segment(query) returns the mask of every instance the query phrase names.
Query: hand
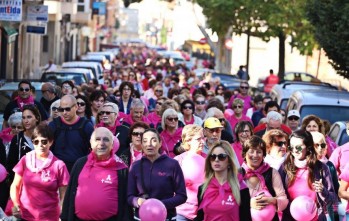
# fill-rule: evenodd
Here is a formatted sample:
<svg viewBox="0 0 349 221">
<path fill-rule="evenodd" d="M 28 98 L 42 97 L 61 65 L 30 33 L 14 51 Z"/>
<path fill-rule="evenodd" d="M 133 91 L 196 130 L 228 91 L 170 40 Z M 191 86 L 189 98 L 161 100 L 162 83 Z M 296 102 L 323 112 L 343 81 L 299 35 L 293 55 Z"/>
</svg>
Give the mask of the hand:
<svg viewBox="0 0 349 221">
<path fill-rule="evenodd" d="M 20 209 L 19 205 L 17 206 L 13 206 L 12 209 L 12 215 L 16 217 L 17 218 L 21 218 Z"/>
<path fill-rule="evenodd" d="M 138 198 L 137 201 L 137 203 L 139 207 L 143 204 L 146 199 L 142 198 Z"/>
<path fill-rule="evenodd" d="M 322 179 L 318 180 L 314 180 L 316 181 L 312 184 L 314 190 L 316 191 L 314 192 L 321 193 L 323 191 L 324 187 L 322 183 Z"/>
<path fill-rule="evenodd" d="M 251 208 L 258 210 L 261 210 L 262 209 L 267 205 L 266 202 L 265 198 L 264 193 L 261 194 L 251 198 L 250 204 Z"/>
</svg>

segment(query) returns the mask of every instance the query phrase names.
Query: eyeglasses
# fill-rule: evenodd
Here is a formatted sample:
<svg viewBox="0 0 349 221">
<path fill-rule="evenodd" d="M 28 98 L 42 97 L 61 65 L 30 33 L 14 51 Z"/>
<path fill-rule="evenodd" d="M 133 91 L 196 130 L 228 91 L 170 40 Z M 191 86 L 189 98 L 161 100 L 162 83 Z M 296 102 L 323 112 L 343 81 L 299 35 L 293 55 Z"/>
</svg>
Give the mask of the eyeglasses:
<svg viewBox="0 0 349 221">
<path fill-rule="evenodd" d="M 325 143 L 317 144 L 319 143 L 314 143 L 314 147 L 317 148 L 318 148 L 320 145 L 322 149 L 326 148 L 327 144 Z"/>
<path fill-rule="evenodd" d="M 245 134 L 250 133 L 252 132 L 249 130 L 245 130 L 238 132 L 241 133 L 242 134 L 243 133 L 247 133 Z"/>
<path fill-rule="evenodd" d="M 224 89 L 220 87 L 221 88 L 217 88 L 217 90 L 224 90 Z"/>
<path fill-rule="evenodd" d="M 205 101 L 196 101 L 196 104 L 201 105 L 205 104 Z"/>
<path fill-rule="evenodd" d="M 63 85 L 63 89 L 70 89 L 73 88 L 69 85 Z"/>
<path fill-rule="evenodd" d="M 178 118 L 172 118 L 168 117 L 167 120 L 173 122 L 178 121 Z"/>
<path fill-rule="evenodd" d="M 276 145 L 280 147 L 282 147 L 282 146 L 287 144 L 287 142 L 285 141 L 278 141 L 280 142 L 275 142 Z"/>
<path fill-rule="evenodd" d="M 184 106 L 183 109 L 193 109 L 193 107 L 191 106 Z"/>
<path fill-rule="evenodd" d="M 22 91 L 29 92 L 30 90 L 30 88 L 24 88 L 20 87 L 19 90 L 19 91 L 24 92 Z"/>
<path fill-rule="evenodd" d="M 220 133 L 221 132 L 221 128 L 215 128 L 209 129 L 211 128 L 204 128 L 207 130 L 211 133 Z"/>
<path fill-rule="evenodd" d="M 240 86 L 241 89 L 249 89 L 249 87 L 247 86 Z"/>
<path fill-rule="evenodd" d="M 34 145 L 39 145 L 40 141 L 42 145 L 44 145 L 48 144 L 48 140 L 47 139 L 37 140 L 38 139 L 32 141 Z"/>
<path fill-rule="evenodd" d="M 58 112 L 62 112 L 67 111 L 65 112 L 70 112 L 72 108 L 74 105 L 73 106 L 64 108 L 60 107 L 56 110 L 58 110 Z"/>
<path fill-rule="evenodd" d="M 106 111 L 100 111 L 99 114 L 102 115 L 106 114 L 107 115 L 111 115 L 109 114 L 114 113 L 116 112 Z"/>
<path fill-rule="evenodd" d="M 142 136 L 143 134 L 143 132 L 132 132 L 132 136 L 139 137 L 137 136 Z"/>
<path fill-rule="evenodd" d="M 156 104 L 161 106 L 163 103 L 161 102 L 156 102 Z"/>
<path fill-rule="evenodd" d="M 21 126 L 17 126 L 13 125 L 15 126 L 11 126 L 11 129 L 16 130 L 16 129 L 19 130 L 23 130 L 23 127 Z"/>
<path fill-rule="evenodd" d="M 86 103 L 84 102 L 77 102 L 77 105 L 82 107 L 86 105 Z"/>
<path fill-rule="evenodd" d="M 161 92 L 162 94 L 163 90 L 156 90 L 154 91 L 160 93 Z"/>
<path fill-rule="evenodd" d="M 52 107 L 51 110 L 54 111 L 58 111 L 59 107 Z"/>
<path fill-rule="evenodd" d="M 298 121 L 299 119 L 299 117 L 294 116 L 290 116 L 289 118 L 288 116 L 288 120 L 293 121 Z"/>
<path fill-rule="evenodd" d="M 128 88 L 123 88 L 123 92 L 125 90 L 130 91 L 132 89 Z"/>
<path fill-rule="evenodd" d="M 242 107 L 243 106 L 237 105 L 235 106 L 234 104 L 233 109 L 237 109 L 237 108 L 241 109 Z"/>
<path fill-rule="evenodd" d="M 221 153 L 223 154 L 217 154 L 219 155 L 213 154 L 212 154 L 209 156 L 210 160 L 210 161 L 214 161 L 218 158 L 219 161 L 223 161 L 229 156 L 226 154 Z"/>
</svg>

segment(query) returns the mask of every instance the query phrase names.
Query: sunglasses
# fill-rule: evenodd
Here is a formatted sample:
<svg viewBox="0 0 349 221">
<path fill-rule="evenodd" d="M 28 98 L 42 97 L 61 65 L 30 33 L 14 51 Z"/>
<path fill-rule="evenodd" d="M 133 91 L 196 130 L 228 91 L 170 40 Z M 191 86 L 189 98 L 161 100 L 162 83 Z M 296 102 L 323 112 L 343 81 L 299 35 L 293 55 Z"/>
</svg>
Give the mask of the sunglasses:
<svg viewBox="0 0 349 221">
<path fill-rule="evenodd" d="M 214 161 L 218 158 L 219 161 L 223 161 L 229 156 L 226 154 L 221 153 L 223 154 L 217 154 L 219 155 L 213 154 L 212 154 L 209 156 L 210 160 L 210 161 Z"/>
<path fill-rule="evenodd" d="M 109 114 L 114 113 L 116 112 L 106 111 L 100 111 L 99 114 L 102 115 L 106 114 L 107 115 L 111 115 Z"/>
<path fill-rule="evenodd" d="M 320 143 L 322 144 L 315 143 L 314 146 L 316 148 L 318 148 L 320 145 L 322 149 L 326 148 L 327 144 L 325 143 Z"/>
<path fill-rule="evenodd" d="M 218 119 L 221 123 L 225 123 L 225 119 L 224 118 L 220 118 Z"/>
<path fill-rule="evenodd" d="M 292 149 L 296 149 L 296 153 L 300 153 L 302 151 L 303 147 L 302 146 L 304 145 L 299 145 L 294 147 L 290 146 L 289 145 L 289 150 L 292 151 L 294 150 Z"/>
<path fill-rule="evenodd" d="M 289 117 L 288 116 L 288 120 L 293 121 L 298 121 L 299 119 L 299 117 L 293 116 Z"/>
<path fill-rule="evenodd" d="M 168 117 L 167 120 L 173 122 L 178 121 L 178 118 L 172 118 Z"/>
<path fill-rule="evenodd" d="M 143 134 L 143 132 L 132 132 L 132 136 L 139 137 L 137 136 L 142 136 Z"/>
<path fill-rule="evenodd" d="M 249 89 L 249 87 L 248 86 L 244 87 L 245 86 L 240 86 L 241 89 Z"/>
<path fill-rule="evenodd" d="M 48 140 L 46 139 L 42 139 L 44 140 L 34 140 L 32 141 L 34 145 L 39 145 L 40 141 L 42 145 L 44 145 L 48 144 Z"/>
<path fill-rule="evenodd" d="M 276 145 L 280 147 L 282 147 L 282 146 L 287 144 L 287 142 L 285 141 L 278 141 L 280 142 L 275 142 Z"/>
<path fill-rule="evenodd" d="M 156 90 L 154 91 L 160 93 L 161 92 L 162 94 L 163 90 Z"/>
<path fill-rule="evenodd" d="M 193 107 L 191 106 L 184 106 L 183 110 L 184 109 L 193 109 Z"/>
<path fill-rule="evenodd" d="M 245 130 L 238 132 L 241 133 L 242 134 L 243 133 L 247 133 L 245 134 L 250 133 L 252 132 L 249 130 Z"/>
<path fill-rule="evenodd" d="M 74 105 L 72 107 L 68 107 L 64 108 L 60 107 L 56 110 L 58 110 L 58 112 L 62 112 L 67 111 L 65 112 L 70 112 L 72 108 Z"/>
<path fill-rule="evenodd" d="M 58 111 L 59 108 L 57 107 L 52 107 L 52 109 L 51 107 L 52 111 Z"/>
<path fill-rule="evenodd" d="M 205 104 L 205 101 L 196 101 L 196 104 L 201 105 Z"/>
<path fill-rule="evenodd" d="M 237 109 L 237 108 L 241 109 L 242 107 L 243 106 L 237 105 L 235 106 L 234 104 L 233 109 Z"/>
<path fill-rule="evenodd" d="M 20 87 L 19 90 L 19 91 L 24 92 L 22 91 L 29 92 L 30 90 L 30 88 L 24 88 Z"/>
<path fill-rule="evenodd" d="M 23 127 L 21 126 L 11 126 L 11 127 L 14 131 L 15 129 L 19 130 L 23 130 Z"/>
<path fill-rule="evenodd" d="M 217 133 L 221 132 L 221 128 L 215 128 L 209 129 L 211 128 L 206 128 L 206 130 L 207 130 L 211 133 Z"/>
<path fill-rule="evenodd" d="M 77 105 L 82 107 L 86 105 L 86 103 L 84 102 L 77 102 Z"/>
</svg>

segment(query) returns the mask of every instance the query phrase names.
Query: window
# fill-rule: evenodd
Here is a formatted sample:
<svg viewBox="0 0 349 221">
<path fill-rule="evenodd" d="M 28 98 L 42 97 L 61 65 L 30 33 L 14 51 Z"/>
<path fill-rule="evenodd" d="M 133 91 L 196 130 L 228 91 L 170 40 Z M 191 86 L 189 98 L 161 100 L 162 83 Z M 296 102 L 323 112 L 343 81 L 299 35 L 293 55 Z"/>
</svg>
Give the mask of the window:
<svg viewBox="0 0 349 221">
<path fill-rule="evenodd" d="M 44 52 L 48 52 L 49 42 L 48 36 L 46 35 L 44 36 L 43 37 L 43 47 L 42 51 Z"/>
</svg>

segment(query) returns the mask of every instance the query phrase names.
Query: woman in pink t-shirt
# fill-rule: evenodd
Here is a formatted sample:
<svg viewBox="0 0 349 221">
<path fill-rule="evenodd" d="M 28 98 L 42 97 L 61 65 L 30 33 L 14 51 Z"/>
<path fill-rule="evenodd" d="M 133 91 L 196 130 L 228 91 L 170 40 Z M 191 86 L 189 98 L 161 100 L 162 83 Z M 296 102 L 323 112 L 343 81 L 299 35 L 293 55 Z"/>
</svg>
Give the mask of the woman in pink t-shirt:
<svg viewBox="0 0 349 221">
<path fill-rule="evenodd" d="M 59 215 L 61 211 L 61 206 L 69 179 L 69 173 L 64 163 L 53 155 L 49 149 L 52 144 L 54 139 L 53 134 L 50 129 L 46 124 L 41 124 L 35 128 L 32 137 L 32 141 L 34 146 L 34 150 L 26 154 L 13 169 L 15 173 L 15 177 L 11 187 L 10 193 L 14 206 L 12 210 L 14 215 L 23 219 L 23 220 L 44 221 L 55 221 L 59 220 Z"/>
<path fill-rule="evenodd" d="M 199 188 L 198 198 L 199 204 L 197 217 L 193 220 L 198 221 L 237 221 L 242 220 L 247 221 L 252 220 L 250 212 L 245 208 L 248 208 L 250 204 L 249 200 L 246 200 L 249 193 L 247 188 L 243 184 L 239 182 L 237 168 L 234 162 L 235 154 L 229 143 L 225 141 L 221 141 L 209 150 L 205 163 L 205 182 Z"/>
<path fill-rule="evenodd" d="M 333 186 L 329 169 L 328 169 L 327 165 L 318 160 L 316 151 L 314 147 L 314 142 L 311 133 L 305 130 L 300 129 L 293 132 L 290 137 L 290 141 L 289 152 L 283 165 L 279 170 L 286 192 L 289 196 L 290 204 L 297 196 L 307 196 L 314 200 L 314 202 L 317 206 L 317 213 L 313 219 L 316 220 L 325 221 L 326 217 L 324 213 L 326 210 L 326 206 L 330 205 L 336 201 L 336 195 Z M 289 206 L 284 211 L 283 216 L 283 220 L 293 220 Z"/>
<path fill-rule="evenodd" d="M 245 113 L 243 113 L 244 104 L 244 100 L 237 98 L 233 101 L 231 108 L 233 109 L 234 113 L 234 114 L 230 116 L 227 120 L 228 120 L 232 128 L 233 129 L 234 129 L 237 123 L 243 121 L 248 121 L 252 123 L 251 119 L 248 117 L 247 117 Z"/>
<path fill-rule="evenodd" d="M 251 122 L 247 121 L 240 121 L 236 126 L 234 130 L 235 134 L 236 140 L 232 145 L 240 165 L 242 165 L 243 161 L 244 161 L 242 155 L 242 144 L 247 140 L 253 135 L 253 126 Z"/>
<path fill-rule="evenodd" d="M 271 129 L 273 130 L 266 131 L 262 138 L 266 143 L 266 149 L 267 153 L 265 157 L 264 162 L 268 163 L 271 167 L 277 170 L 279 170 L 280 167 L 284 162 L 286 158 L 286 153 L 288 144 L 287 139 L 288 141 L 288 135 L 281 130 L 275 129 Z"/>
</svg>

